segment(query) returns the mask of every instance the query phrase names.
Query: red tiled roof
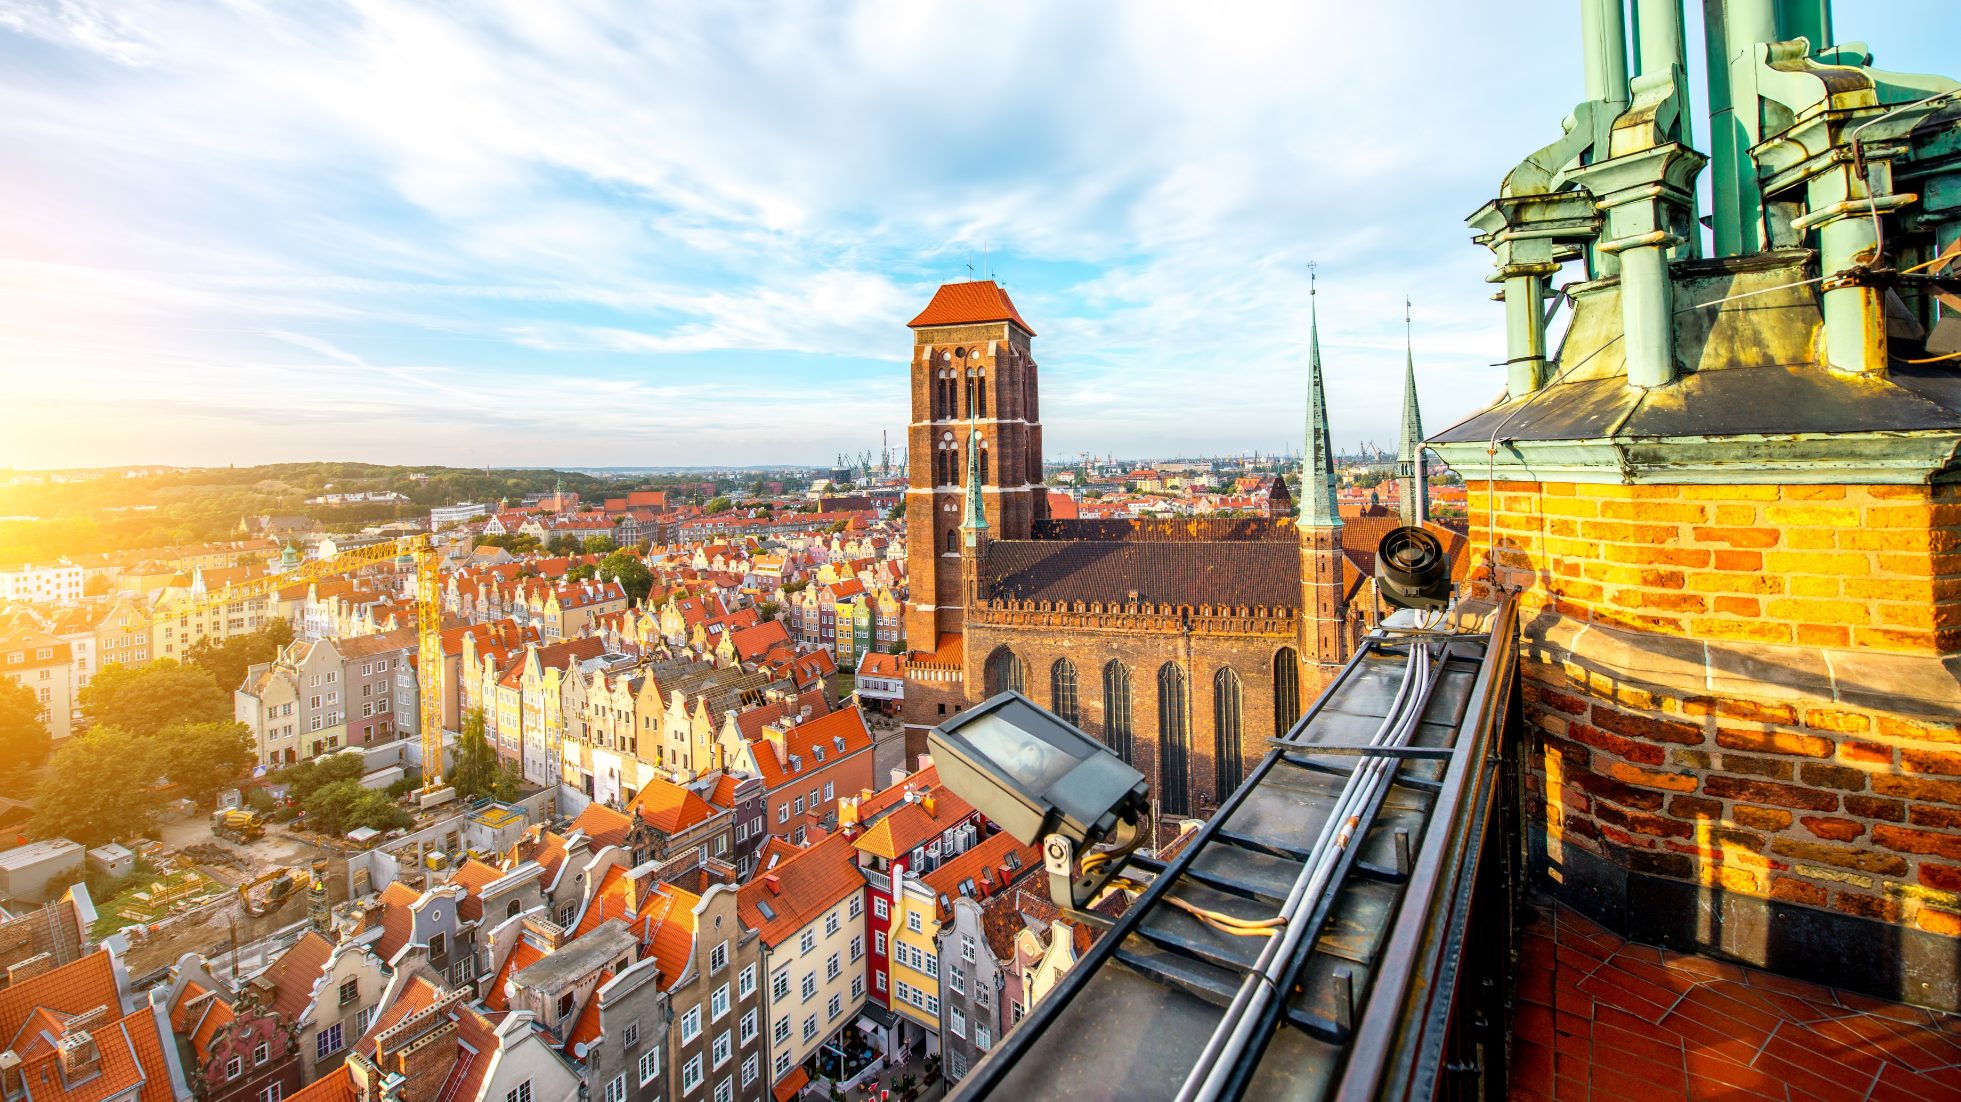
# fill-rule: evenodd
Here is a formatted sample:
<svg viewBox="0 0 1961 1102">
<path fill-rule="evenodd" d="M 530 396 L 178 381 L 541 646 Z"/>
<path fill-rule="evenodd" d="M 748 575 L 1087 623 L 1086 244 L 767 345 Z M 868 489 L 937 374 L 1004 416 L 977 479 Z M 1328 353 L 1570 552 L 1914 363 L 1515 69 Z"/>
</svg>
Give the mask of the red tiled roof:
<svg viewBox="0 0 1961 1102">
<path fill-rule="evenodd" d="M 449 878 L 448 883 L 463 887 L 465 891 L 464 899 L 457 905 L 460 916 L 473 921 L 480 920 L 482 916 L 482 902 L 480 893 L 484 887 L 504 875 L 502 870 L 474 858 L 468 858 Z"/>
<path fill-rule="evenodd" d="M 711 818 L 717 813 L 715 808 L 693 791 L 656 777 L 650 780 L 632 800 L 627 809 L 657 829 L 669 835 L 678 834 Z"/>
<path fill-rule="evenodd" d="M 236 1015 L 229 1004 L 215 998 L 210 1000 L 190 1038 L 190 1043 L 200 1062 L 209 1058 L 209 1049 L 212 1039 L 220 1028 L 236 1020 Z"/>
<path fill-rule="evenodd" d="M 285 1021 L 296 1021 L 313 999 L 314 986 L 318 982 L 335 945 L 319 933 L 310 931 L 299 939 L 267 969 L 265 975 L 273 985 L 272 1006 Z"/>
<path fill-rule="evenodd" d="M 1023 845 L 1004 831 L 984 840 L 925 875 L 922 879 L 935 895 L 949 900 L 960 895 L 960 885 L 965 881 L 976 881 L 974 896 L 983 893 L 978 883 L 982 870 L 987 870 L 993 887 L 998 888 L 1041 866 L 1041 853 L 1039 847 Z M 1009 854 L 1015 855 L 1014 864 L 1009 861 Z"/>
<path fill-rule="evenodd" d="M 746 925 L 759 931 L 765 943 L 774 947 L 843 899 L 865 886 L 849 836 L 835 834 L 764 871 L 759 864 L 759 874 L 738 890 L 738 912 Z M 766 917 L 761 908 L 766 904 L 775 917 Z"/>
<path fill-rule="evenodd" d="M 411 938 L 414 920 L 408 908 L 422 898 L 415 890 L 398 881 L 389 883 L 380 895 L 382 935 L 375 944 L 377 954 L 385 962 L 391 960 Z"/>
<path fill-rule="evenodd" d="M 489 990 L 484 997 L 484 1004 L 494 1011 L 508 1010 L 508 997 L 505 991 L 507 983 L 516 973 L 543 958 L 545 953 L 526 938 L 520 937 L 506 958 Z"/>
<path fill-rule="evenodd" d="M 600 999 L 596 989 L 592 996 L 588 998 L 572 1028 L 567 1034 L 562 1048 L 567 1051 L 579 1052 L 574 1046 L 590 1043 L 602 1035 Z M 601 970 L 597 985 L 603 987 L 614 975 L 610 968 Z"/>
<path fill-rule="evenodd" d="M 594 848 L 621 844 L 631 823 L 631 817 L 595 802 L 587 806 L 572 823 L 572 828 L 581 831 L 591 842 Z"/>
<path fill-rule="evenodd" d="M 700 902 L 700 897 L 673 884 L 660 884 L 642 912 L 646 926 L 647 954 L 655 959 L 660 978 L 671 988 L 685 970 L 694 948 L 696 917 L 693 908 Z"/>
<path fill-rule="evenodd" d="M 302 1088 L 297 1093 L 286 1096 L 285 1102 L 355 1102 L 358 1096 L 349 1067 L 344 1063 Z"/>
<path fill-rule="evenodd" d="M 98 1046 L 101 1072 L 70 1089 L 59 1074 L 59 1055 L 51 1048 L 25 1060 L 19 1070 L 22 1084 L 34 1102 L 96 1102 L 135 1089 L 137 1102 L 172 1102 L 173 1094 L 163 1040 L 155 1016 L 147 1005 L 90 1031 Z"/>
<path fill-rule="evenodd" d="M 1006 292 L 991 279 L 941 285 L 924 310 L 907 324 L 913 328 L 1001 321 L 1011 321 L 1031 336 L 1035 335 L 1033 329 L 1019 314 Z"/>
<path fill-rule="evenodd" d="M 35 1009 L 43 1007 L 66 1014 L 80 1014 L 105 1006 L 120 1013 L 122 1003 L 110 955 L 106 950 L 99 950 L 73 962 L 0 988 L 0 1039 L 13 1039 Z"/>
</svg>

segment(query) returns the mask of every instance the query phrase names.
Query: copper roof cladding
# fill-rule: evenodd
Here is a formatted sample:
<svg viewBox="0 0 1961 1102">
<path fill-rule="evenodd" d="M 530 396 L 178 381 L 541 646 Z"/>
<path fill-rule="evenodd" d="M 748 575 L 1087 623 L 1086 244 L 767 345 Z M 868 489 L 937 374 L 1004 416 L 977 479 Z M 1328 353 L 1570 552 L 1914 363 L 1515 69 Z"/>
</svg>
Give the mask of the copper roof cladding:
<svg viewBox="0 0 1961 1102">
<path fill-rule="evenodd" d="M 991 599 L 1116 604 L 1130 603 L 1233 607 L 1265 606 L 1276 610 L 1297 610 L 1301 602 L 1300 549 L 1297 543 L 1276 541 L 1203 542 L 996 540 L 987 547 L 984 565 L 988 595 Z"/>
<path fill-rule="evenodd" d="M 1019 314 L 1005 290 L 990 279 L 946 284 L 940 286 L 924 310 L 908 323 L 909 328 L 919 328 L 1010 321 L 1032 337 L 1036 335 L 1033 329 Z"/>
</svg>

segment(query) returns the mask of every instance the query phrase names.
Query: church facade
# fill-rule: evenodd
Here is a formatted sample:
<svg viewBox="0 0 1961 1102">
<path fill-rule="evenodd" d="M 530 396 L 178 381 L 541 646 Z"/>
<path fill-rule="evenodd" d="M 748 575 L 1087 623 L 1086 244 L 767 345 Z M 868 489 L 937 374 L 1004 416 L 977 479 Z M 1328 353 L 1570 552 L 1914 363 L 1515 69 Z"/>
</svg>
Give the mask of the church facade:
<svg viewBox="0 0 1961 1102">
<path fill-rule="evenodd" d="M 1147 776 L 1164 817 L 1203 816 L 1213 811 L 1347 658 L 1361 624 L 1349 613 L 1368 571 L 1344 550 L 1322 388 L 1318 332 L 1312 344 L 1305 478 L 1297 517 L 1236 519 L 1057 520 L 1049 517 L 1043 480 L 1035 333 L 1002 289 L 989 280 L 944 285 L 910 325 L 914 335 L 907 514 L 910 583 L 906 715 L 908 755 L 923 753 L 930 727 L 997 692 L 1015 689 L 1108 744 Z"/>
</svg>

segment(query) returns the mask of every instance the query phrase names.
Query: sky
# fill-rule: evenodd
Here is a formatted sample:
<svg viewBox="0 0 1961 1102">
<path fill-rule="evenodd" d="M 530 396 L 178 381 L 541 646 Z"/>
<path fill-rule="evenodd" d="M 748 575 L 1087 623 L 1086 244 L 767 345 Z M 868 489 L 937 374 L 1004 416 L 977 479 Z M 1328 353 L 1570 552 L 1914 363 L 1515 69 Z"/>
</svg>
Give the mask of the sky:
<svg viewBox="0 0 1961 1102">
<path fill-rule="evenodd" d="M 0 0 L 0 385 L 0 466 L 211 465 L 325 459 L 456 465 L 620 466 L 825 463 L 903 438 L 911 319 L 941 282 L 992 274 L 1036 329 L 1049 457 L 1212 455 L 1297 450 L 1303 433 L 1309 265 L 1314 265 L 1331 423 L 1338 446 L 1395 445 L 1407 330 L 1432 431 L 1490 403 L 1503 388 L 1502 308 L 1489 300 L 1489 257 L 1463 224 L 1514 163 L 1551 140 L 1582 89 L 1577 3 L 1416 1 L 813 3 L 332 0 Z M 1881 68 L 1961 74 L 1954 0 L 1839 0 L 1837 37 L 1872 43 Z"/>
</svg>

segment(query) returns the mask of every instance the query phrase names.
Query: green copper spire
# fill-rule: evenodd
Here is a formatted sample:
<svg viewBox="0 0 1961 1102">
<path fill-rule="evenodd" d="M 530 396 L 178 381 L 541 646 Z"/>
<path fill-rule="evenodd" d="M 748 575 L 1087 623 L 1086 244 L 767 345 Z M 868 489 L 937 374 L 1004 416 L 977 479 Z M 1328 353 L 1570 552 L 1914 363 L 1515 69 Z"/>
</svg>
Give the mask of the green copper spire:
<svg viewBox="0 0 1961 1102">
<path fill-rule="evenodd" d="M 1420 450 L 1424 439 L 1413 364 L 1413 341 L 1411 335 L 1410 304 L 1406 298 L 1406 371 L 1401 434 L 1397 459 L 1397 473 L 1399 485 L 1399 509 L 1401 522 L 1406 525 L 1419 523 L 1419 518 L 1427 514 L 1427 502 L 1419 499 L 1427 497 L 1427 485 L 1416 477 L 1416 466 L 1420 459 Z"/>
<path fill-rule="evenodd" d="M 1299 524 L 1303 527 L 1340 527 L 1342 523 L 1338 510 L 1332 446 L 1326 410 L 1313 276 L 1310 270 L 1310 395 L 1306 445 L 1303 455 Z"/>
<path fill-rule="evenodd" d="M 987 531 L 988 525 L 984 510 L 981 467 L 979 457 L 980 440 L 976 426 L 970 424 L 970 435 L 967 448 L 968 469 L 963 520 L 961 526 L 964 543 L 970 547 L 976 545 L 979 533 Z"/>
</svg>

